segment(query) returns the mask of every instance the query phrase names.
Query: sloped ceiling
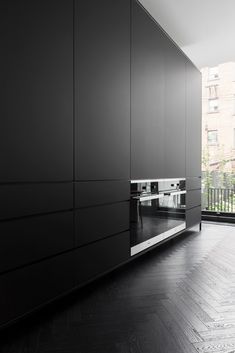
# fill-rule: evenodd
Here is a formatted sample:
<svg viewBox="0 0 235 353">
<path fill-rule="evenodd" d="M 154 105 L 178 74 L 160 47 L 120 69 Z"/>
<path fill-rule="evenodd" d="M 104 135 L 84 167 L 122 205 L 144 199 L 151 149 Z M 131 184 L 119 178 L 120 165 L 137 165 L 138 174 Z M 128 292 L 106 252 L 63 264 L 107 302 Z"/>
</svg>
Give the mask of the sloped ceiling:
<svg viewBox="0 0 235 353">
<path fill-rule="evenodd" d="M 146 9 L 156 20 L 162 27 L 179 46 L 199 69 L 206 66 L 215 66 L 221 63 L 231 61 L 235 61 L 235 0 L 139 0 Z"/>
</svg>

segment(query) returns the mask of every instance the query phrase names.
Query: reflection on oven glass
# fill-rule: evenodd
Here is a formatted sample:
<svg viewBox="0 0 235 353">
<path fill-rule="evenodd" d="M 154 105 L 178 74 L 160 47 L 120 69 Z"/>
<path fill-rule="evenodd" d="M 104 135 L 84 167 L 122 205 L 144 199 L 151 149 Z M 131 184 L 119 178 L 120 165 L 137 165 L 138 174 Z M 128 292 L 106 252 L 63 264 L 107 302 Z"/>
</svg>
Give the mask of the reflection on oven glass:
<svg viewBox="0 0 235 353">
<path fill-rule="evenodd" d="M 170 231 L 172 235 L 175 229 L 183 229 L 185 222 L 185 204 L 186 198 L 185 181 L 184 179 L 170 180 L 138 182 L 136 183 L 132 182 L 131 187 L 131 245 L 132 247 L 142 243 L 149 239 L 159 236 Z"/>
</svg>

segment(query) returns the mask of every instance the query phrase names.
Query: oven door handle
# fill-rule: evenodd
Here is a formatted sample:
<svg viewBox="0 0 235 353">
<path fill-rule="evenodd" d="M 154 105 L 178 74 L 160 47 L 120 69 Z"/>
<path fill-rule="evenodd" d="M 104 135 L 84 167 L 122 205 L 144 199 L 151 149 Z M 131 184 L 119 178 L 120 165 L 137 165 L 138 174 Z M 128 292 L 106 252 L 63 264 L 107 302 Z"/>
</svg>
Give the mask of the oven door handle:
<svg viewBox="0 0 235 353">
<path fill-rule="evenodd" d="M 140 201 L 140 202 L 145 201 L 159 199 L 164 197 L 164 194 L 158 194 L 154 195 L 142 196 L 133 197 L 133 199 Z"/>
<path fill-rule="evenodd" d="M 177 195 L 186 194 L 186 190 L 182 190 L 184 191 L 170 192 L 164 193 L 164 196 L 170 196 Z"/>
</svg>

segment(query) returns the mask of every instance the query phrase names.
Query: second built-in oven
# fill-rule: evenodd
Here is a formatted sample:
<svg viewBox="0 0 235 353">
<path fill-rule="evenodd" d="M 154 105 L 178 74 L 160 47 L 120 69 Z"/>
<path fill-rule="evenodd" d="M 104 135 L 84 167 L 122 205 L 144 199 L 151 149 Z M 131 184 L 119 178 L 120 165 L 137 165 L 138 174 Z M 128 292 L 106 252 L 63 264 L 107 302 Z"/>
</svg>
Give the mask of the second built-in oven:
<svg viewBox="0 0 235 353">
<path fill-rule="evenodd" d="M 186 198 L 185 179 L 161 179 L 157 180 L 131 180 L 131 200 L 130 204 L 131 230 L 131 254 L 132 256 L 154 245 L 179 232 L 186 228 L 185 217 Z"/>
</svg>

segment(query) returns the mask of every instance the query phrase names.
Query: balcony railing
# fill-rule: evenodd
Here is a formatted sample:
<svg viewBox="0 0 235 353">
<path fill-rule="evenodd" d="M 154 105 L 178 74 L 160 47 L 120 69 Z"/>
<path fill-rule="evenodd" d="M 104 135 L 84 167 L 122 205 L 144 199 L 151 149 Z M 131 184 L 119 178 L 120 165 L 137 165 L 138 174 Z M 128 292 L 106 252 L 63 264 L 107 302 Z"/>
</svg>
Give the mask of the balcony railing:
<svg viewBox="0 0 235 353">
<path fill-rule="evenodd" d="M 234 213 L 235 211 L 235 188 L 233 189 L 217 188 L 209 188 L 204 191 L 203 200 L 204 198 L 204 210 L 210 211 Z"/>
</svg>

